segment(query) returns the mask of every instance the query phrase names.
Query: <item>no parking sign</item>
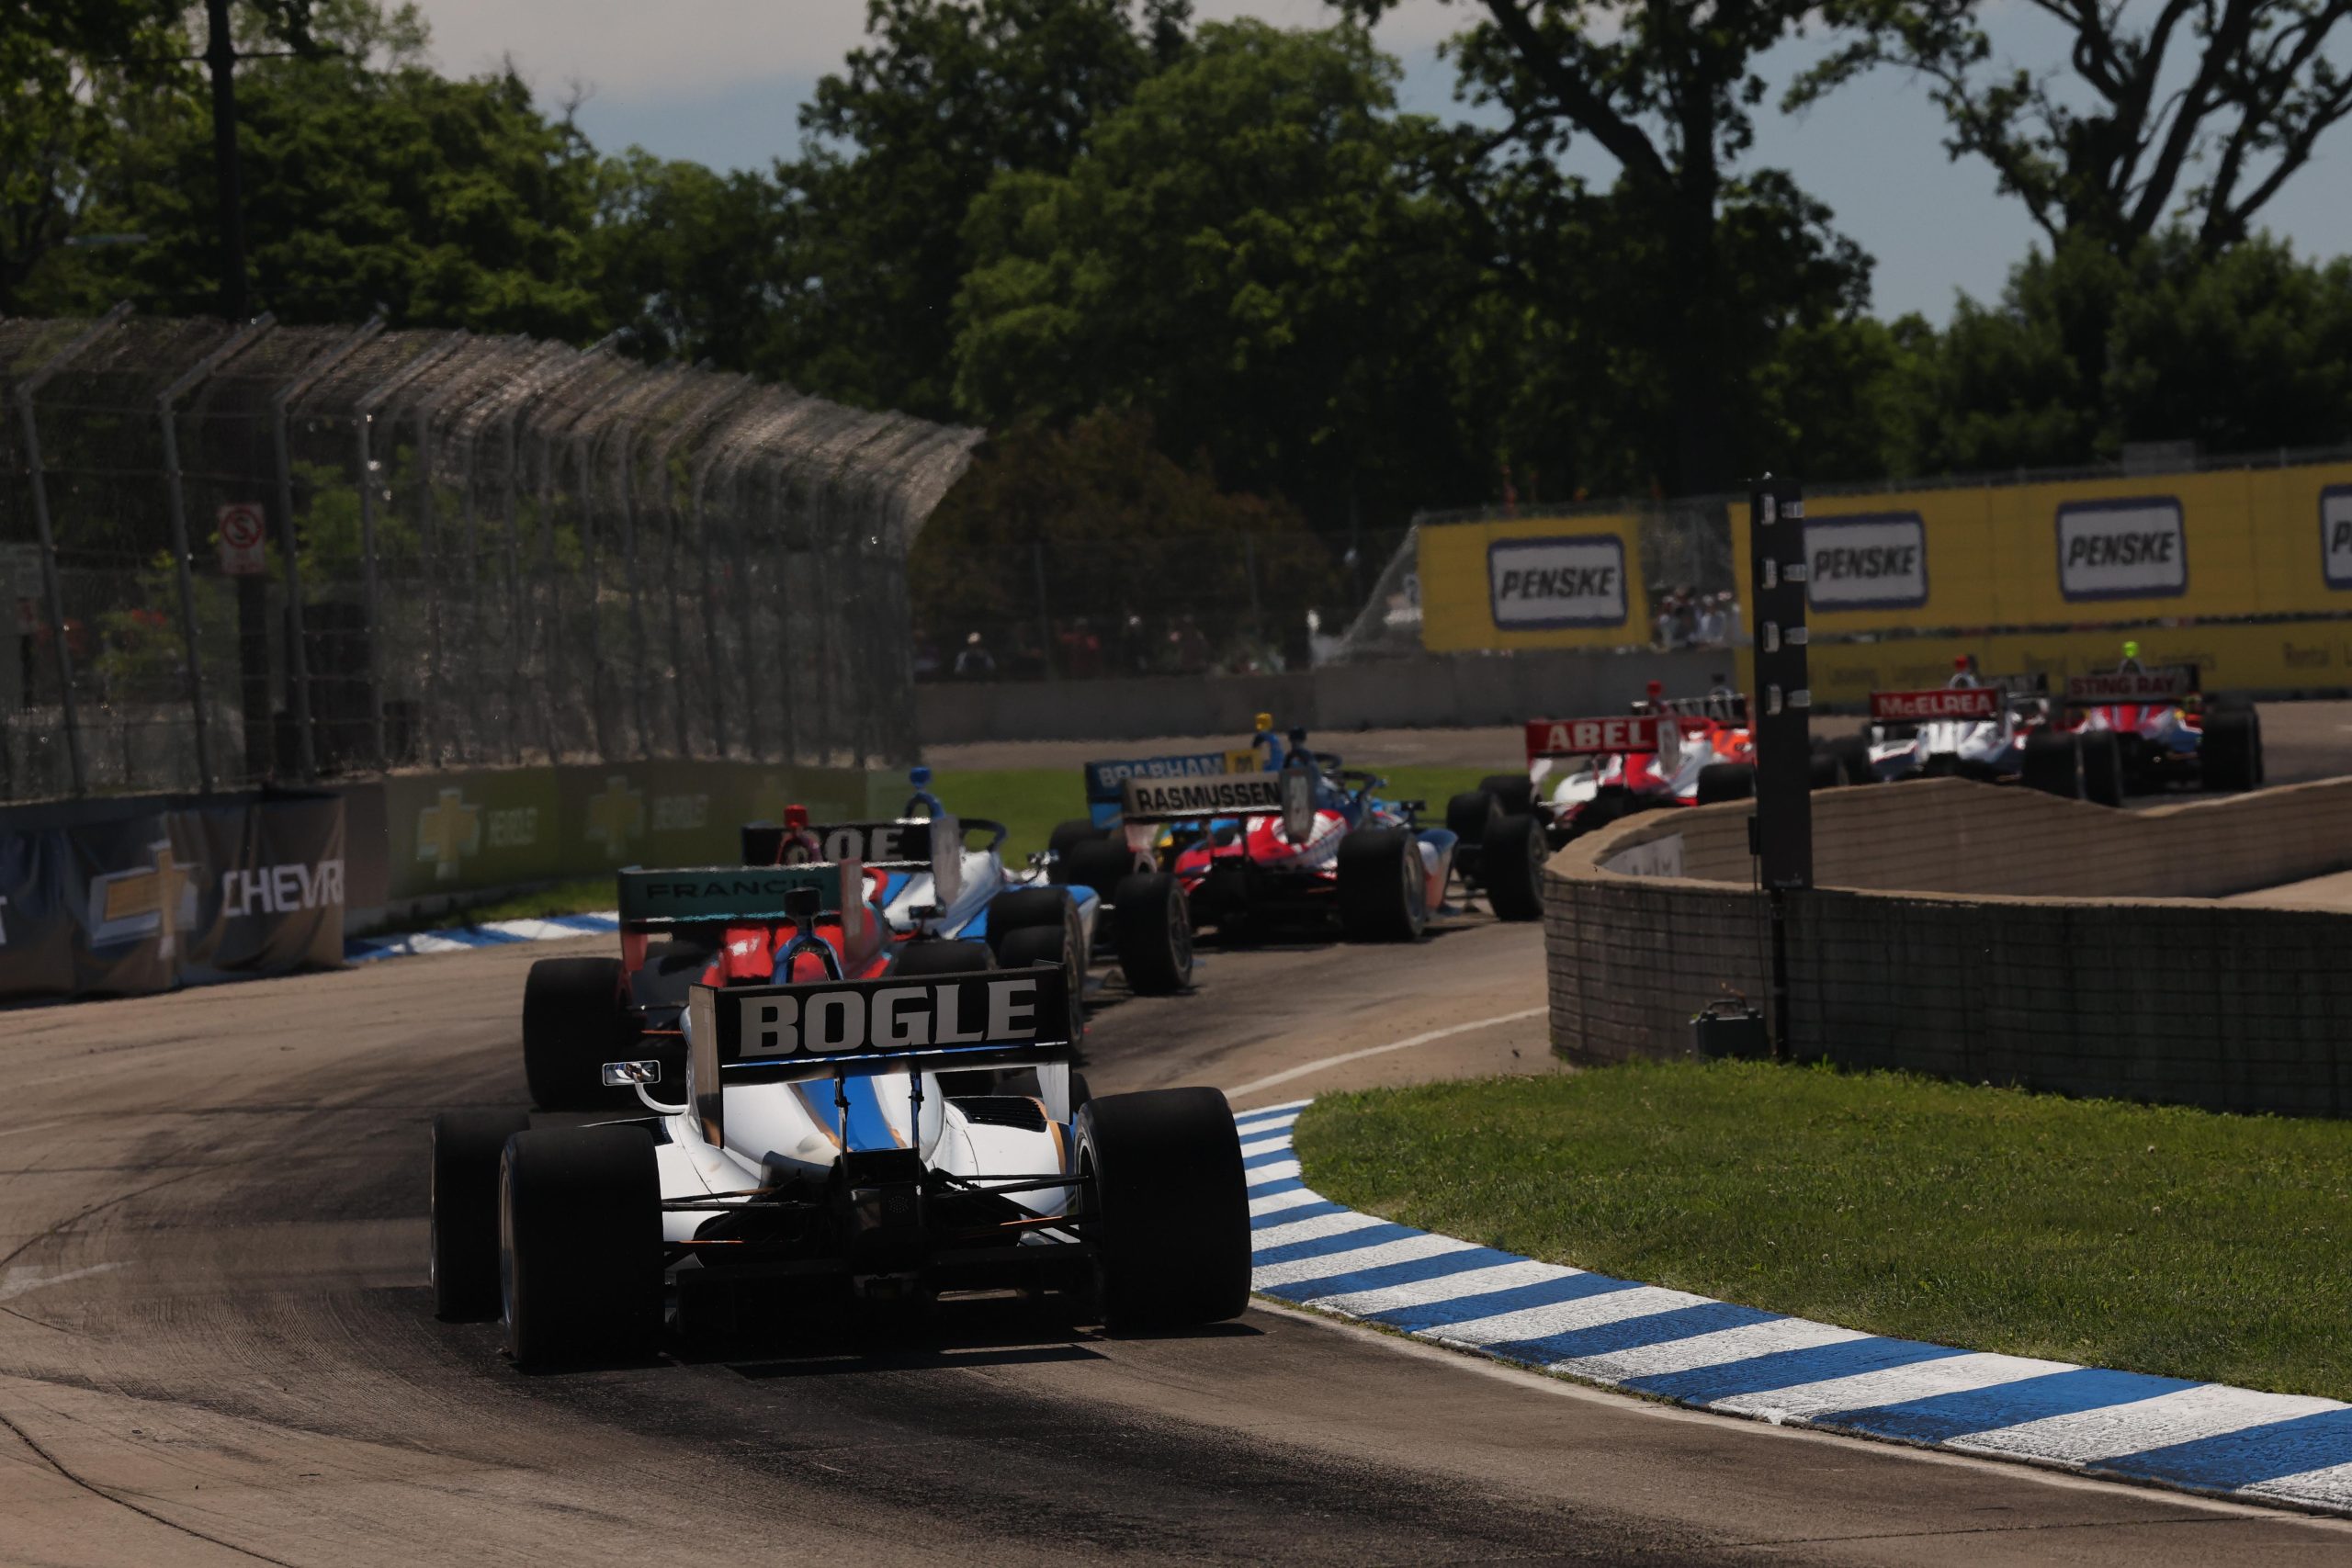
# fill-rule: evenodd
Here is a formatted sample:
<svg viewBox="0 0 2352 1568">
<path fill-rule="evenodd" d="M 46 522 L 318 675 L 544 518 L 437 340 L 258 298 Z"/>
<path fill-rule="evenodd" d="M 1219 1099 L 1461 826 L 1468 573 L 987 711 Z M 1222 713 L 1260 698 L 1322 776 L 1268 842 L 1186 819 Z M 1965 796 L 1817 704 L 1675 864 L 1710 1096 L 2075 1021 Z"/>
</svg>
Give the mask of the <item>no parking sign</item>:
<svg viewBox="0 0 2352 1568">
<path fill-rule="evenodd" d="M 264 547 L 265 525 L 263 507 L 254 503 L 232 503 L 220 506 L 217 515 L 217 533 L 220 570 L 232 576 L 257 576 L 266 573 Z"/>
</svg>

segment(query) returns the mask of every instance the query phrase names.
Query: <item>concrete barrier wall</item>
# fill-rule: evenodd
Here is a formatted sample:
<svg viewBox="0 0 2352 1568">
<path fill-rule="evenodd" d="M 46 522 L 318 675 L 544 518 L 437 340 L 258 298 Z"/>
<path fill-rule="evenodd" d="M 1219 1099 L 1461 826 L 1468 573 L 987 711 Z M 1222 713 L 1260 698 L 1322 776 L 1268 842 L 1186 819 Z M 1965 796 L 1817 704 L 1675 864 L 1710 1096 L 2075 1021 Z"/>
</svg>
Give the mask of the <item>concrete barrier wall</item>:
<svg viewBox="0 0 2352 1568">
<path fill-rule="evenodd" d="M 1677 694 L 1699 693 L 1732 667 L 1727 651 L 1672 653 L 1521 653 L 1371 661 L 1270 676 L 1154 677 L 1026 682 L 932 682 L 917 686 L 919 734 L 926 746 L 1019 739 L 1122 739 L 1247 732 L 1256 713 L 1272 712 L 1281 723 L 1324 730 L 1518 724 L 1530 717 L 1621 712 L 1655 678 Z"/>
<path fill-rule="evenodd" d="M 2065 1092 L 2288 1113 L 2345 1114 L 2352 1089 L 2352 914 L 2228 907 L 2199 897 L 2135 896 L 2121 886 L 2163 882 L 2214 894 L 2324 874 L 2352 860 L 2352 779 L 2140 812 L 2114 813 L 1955 780 L 1815 796 L 1821 862 L 1851 874 L 1926 878 L 1934 844 L 1974 844 L 1985 876 L 2067 887 L 2075 897 L 1826 886 L 1789 900 L 1792 1050 L 1797 1056 Z M 1767 903 L 1747 881 L 1744 802 L 1634 819 L 1570 844 L 1547 867 L 1546 947 L 1555 1049 L 1589 1063 L 1689 1055 L 1691 1014 L 1729 992 L 1768 1001 Z M 1672 879 L 1616 875 L 1600 865 L 1629 846 L 1679 832 L 1689 875 Z M 1847 840 L 1861 828 L 1909 850 L 1896 856 Z"/>
</svg>

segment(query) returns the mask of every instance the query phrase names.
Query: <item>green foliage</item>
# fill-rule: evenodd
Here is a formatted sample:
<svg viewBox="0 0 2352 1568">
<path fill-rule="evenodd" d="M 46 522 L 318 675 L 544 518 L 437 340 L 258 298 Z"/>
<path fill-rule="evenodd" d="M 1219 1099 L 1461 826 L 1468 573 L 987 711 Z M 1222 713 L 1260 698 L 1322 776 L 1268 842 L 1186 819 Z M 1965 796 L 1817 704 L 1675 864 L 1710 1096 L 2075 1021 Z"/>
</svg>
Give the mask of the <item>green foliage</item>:
<svg viewBox="0 0 2352 1568">
<path fill-rule="evenodd" d="M 2334 1285 L 2352 1258 L 2346 1212 L 2352 1125 L 2076 1100 L 1893 1076 L 1734 1064 L 1639 1064 L 1550 1077 L 1485 1080 L 1326 1097 L 1302 1117 L 1296 1134 L 1309 1183 L 1340 1202 L 1529 1256 L 1872 1332 L 1987 1350 L 2340 1398 L 2352 1393 L 2339 1348 L 2352 1328 L 2352 1303 Z"/>
</svg>

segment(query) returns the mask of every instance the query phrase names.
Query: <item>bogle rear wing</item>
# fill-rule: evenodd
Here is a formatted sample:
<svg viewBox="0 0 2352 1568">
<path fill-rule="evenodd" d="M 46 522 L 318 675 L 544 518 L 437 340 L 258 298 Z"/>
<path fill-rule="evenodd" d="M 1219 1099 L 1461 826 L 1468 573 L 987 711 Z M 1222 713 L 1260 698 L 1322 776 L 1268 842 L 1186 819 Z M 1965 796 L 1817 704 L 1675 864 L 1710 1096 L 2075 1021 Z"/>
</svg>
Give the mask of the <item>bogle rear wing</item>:
<svg viewBox="0 0 2352 1568">
<path fill-rule="evenodd" d="M 768 925 L 786 920 L 786 895 L 797 887 L 815 887 L 822 897 L 821 910 L 840 916 L 846 941 L 862 938 L 866 916 L 865 867 L 854 859 L 837 863 L 779 866 L 709 867 L 655 870 L 631 866 L 618 873 L 620 925 L 625 931 L 652 931 L 693 924 Z"/>
<path fill-rule="evenodd" d="M 689 1070 L 697 1111 L 715 1134 L 723 1124 L 725 1088 L 730 1084 L 880 1075 L 894 1072 L 1066 1063 L 1072 1052 L 1066 975 L 1058 965 L 1040 964 L 1025 969 L 877 980 L 832 980 L 758 987 L 692 987 L 688 1004 Z"/>
<path fill-rule="evenodd" d="M 745 824 L 741 829 L 743 860 L 748 866 L 790 866 L 831 863 L 856 863 L 866 868 L 903 873 L 928 873 L 933 876 L 935 904 L 944 907 L 955 903 L 961 891 L 964 825 L 953 815 L 929 818 L 816 825 L 798 829 L 766 822 Z"/>
</svg>

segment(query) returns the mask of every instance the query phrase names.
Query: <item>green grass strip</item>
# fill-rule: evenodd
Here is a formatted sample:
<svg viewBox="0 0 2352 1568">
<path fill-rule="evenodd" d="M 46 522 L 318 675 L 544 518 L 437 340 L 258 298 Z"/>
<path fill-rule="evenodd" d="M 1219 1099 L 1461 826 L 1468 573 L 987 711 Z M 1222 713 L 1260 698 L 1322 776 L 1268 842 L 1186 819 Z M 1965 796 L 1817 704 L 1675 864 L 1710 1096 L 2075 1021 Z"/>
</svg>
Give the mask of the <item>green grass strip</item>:
<svg viewBox="0 0 2352 1568">
<path fill-rule="evenodd" d="M 1324 1097 L 1300 1120 L 1295 1137 L 1309 1184 L 1336 1201 L 1408 1224 L 1535 1258 L 1883 1335 L 2281 1392 L 2352 1398 L 2352 1124 L 2082 1100 L 1890 1075 L 1724 1063 L 1629 1065 L 1553 1077 L 1469 1081 Z"/>
</svg>

